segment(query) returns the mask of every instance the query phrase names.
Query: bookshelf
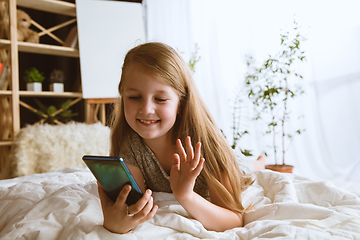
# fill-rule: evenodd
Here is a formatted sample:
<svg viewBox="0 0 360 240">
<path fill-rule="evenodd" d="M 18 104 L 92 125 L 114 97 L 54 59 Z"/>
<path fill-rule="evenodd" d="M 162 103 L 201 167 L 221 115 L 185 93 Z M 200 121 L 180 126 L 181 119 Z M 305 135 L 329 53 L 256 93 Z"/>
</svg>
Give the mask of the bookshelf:
<svg viewBox="0 0 360 240">
<path fill-rule="evenodd" d="M 37 108 L 26 102 L 30 99 L 35 98 L 68 98 L 72 99 L 72 106 L 82 100 L 82 93 L 70 91 L 59 93 L 49 91 L 35 92 L 24 91 L 21 87 L 19 69 L 21 54 L 25 53 L 32 54 L 36 54 L 36 58 L 40 58 L 45 55 L 59 57 L 79 59 L 79 50 L 76 48 L 64 46 L 64 42 L 56 36 L 56 31 L 60 29 L 65 29 L 76 22 L 76 7 L 75 3 L 59 0 L 7 0 L 1 2 L 1 16 L 2 20 L 0 24 L 3 24 L 2 28 L 7 30 L 0 38 L 0 57 L 2 62 L 9 67 L 4 85 L 0 87 L 0 172 L 3 167 L 10 152 L 10 148 L 14 138 L 21 128 L 21 121 L 25 121 L 21 118 L 20 109 L 24 107 L 31 111 Z M 21 42 L 17 40 L 17 20 L 16 16 L 18 7 L 31 11 L 38 11 L 45 12 L 56 18 L 56 15 L 62 15 L 66 16 L 67 20 L 50 27 L 44 27 L 32 19 L 32 29 L 36 29 L 40 38 L 40 43 Z M 55 40 L 56 44 L 42 43 L 43 36 L 50 37 Z"/>
</svg>

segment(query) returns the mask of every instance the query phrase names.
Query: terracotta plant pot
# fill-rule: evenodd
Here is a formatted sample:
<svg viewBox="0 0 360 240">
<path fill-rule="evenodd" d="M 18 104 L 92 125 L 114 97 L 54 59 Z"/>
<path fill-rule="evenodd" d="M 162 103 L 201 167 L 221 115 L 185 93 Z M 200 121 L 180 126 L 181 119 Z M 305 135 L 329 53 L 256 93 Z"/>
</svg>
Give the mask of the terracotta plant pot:
<svg viewBox="0 0 360 240">
<path fill-rule="evenodd" d="M 282 164 L 278 164 L 276 165 L 267 165 L 266 164 L 265 169 L 267 169 L 279 172 L 286 173 L 292 173 L 294 166 L 290 165 Z"/>
</svg>

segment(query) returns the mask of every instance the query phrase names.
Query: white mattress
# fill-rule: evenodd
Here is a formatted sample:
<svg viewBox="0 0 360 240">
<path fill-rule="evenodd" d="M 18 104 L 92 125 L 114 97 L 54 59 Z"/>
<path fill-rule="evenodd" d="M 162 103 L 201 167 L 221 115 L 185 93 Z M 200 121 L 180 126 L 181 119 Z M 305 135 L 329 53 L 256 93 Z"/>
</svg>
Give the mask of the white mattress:
<svg viewBox="0 0 360 240">
<path fill-rule="evenodd" d="M 97 191 L 97 184 L 92 174 L 85 169 L 73 169 L 65 169 L 59 172 L 41 174 L 0 181 L 0 239 L 7 239 L 143 239 L 292 239 L 360 239 L 360 198 L 354 194 L 338 187 L 328 182 L 318 182 L 288 174 L 283 174 L 265 170 L 254 173 L 258 180 L 244 194 L 244 206 L 254 202 L 255 209 L 244 215 L 245 226 L 241 228 L 236 228 L 223 232 L 208 231 L 197 221 L 191 218 L 171 193 L 154 193 L 155 204 L 159 205 L 159 209 L 154 218 L 140 225 L 131 232 L 123 235 L 113 234 L 102 227 L 103 218 Z"/>
</svg>

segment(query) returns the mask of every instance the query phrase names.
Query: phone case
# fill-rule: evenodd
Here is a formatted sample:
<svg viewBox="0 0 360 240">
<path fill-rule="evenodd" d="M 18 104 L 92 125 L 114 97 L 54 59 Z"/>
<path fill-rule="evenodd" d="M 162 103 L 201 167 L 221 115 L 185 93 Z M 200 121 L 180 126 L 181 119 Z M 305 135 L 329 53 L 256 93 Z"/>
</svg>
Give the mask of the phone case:
<svg viewBox="0 0 360 240">
<path fill-rule="evenodd" d="M 135 203 L 141 198 L 143 194 L 127 167 L 122 158 L 116 157 L 102 156 L 98 156 L 84 155 L 82 159 L 86 164 L 90 170 L 93 174 L 109 197 L 111 199 L 115 202 L 122 188 L 127 184 L 131 184 L 131 190 L 127 198 L 126 203 L 129 206 Z"/>
</svg>

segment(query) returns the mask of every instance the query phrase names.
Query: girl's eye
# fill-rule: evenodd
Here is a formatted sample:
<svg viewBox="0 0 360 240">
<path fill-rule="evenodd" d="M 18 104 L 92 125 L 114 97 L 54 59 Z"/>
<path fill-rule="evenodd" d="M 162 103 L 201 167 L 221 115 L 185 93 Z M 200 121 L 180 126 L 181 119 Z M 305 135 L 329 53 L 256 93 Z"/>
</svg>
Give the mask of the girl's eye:
<svg viewBox="0 0 360 240">
<path fill-rule="evenodd" d="M 164 102 L 168 99 L 162 98 L 156 98 L 154 99 L 158 102 Z"/>
<path fill-rule="evenodd" d="M 137 100 L 141 98 L 138 96 L 131 96 L 127 98 L 131 100 Z"/>
</svg>

